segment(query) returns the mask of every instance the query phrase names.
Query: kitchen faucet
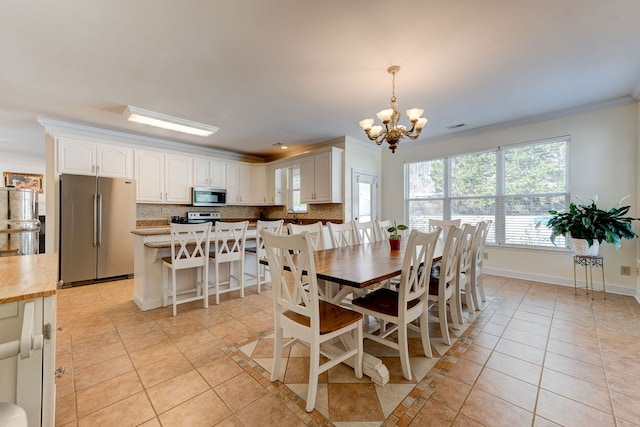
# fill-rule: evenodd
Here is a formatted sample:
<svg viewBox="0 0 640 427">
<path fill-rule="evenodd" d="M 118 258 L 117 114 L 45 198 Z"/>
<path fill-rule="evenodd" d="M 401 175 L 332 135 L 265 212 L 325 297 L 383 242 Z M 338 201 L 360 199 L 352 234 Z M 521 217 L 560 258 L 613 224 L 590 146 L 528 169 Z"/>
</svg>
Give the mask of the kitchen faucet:
<svg viewBox="0 0 640 427">
<path fill-rule="evenodd" d="M 290 212 L 293 216 L 293 222 L 294 224 L 298 224 L 298 219 L 296 213 L 293 209 L 288 209 L 286 212 L 285 216 L 286 218 L 289 214 Z"/>
</svg>

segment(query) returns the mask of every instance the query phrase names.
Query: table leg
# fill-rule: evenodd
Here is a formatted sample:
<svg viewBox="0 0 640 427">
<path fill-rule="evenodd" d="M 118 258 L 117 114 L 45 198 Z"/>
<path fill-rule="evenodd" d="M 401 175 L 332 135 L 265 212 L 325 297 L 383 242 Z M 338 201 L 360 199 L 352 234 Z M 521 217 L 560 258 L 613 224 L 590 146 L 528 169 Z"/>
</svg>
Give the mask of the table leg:
<svg viewBox="0 0 640 427">
<path fill-rule="evenodd" d="M 585 286 L 587 294 L 588 297 L 589 295 L 589 290 L 588 273 L 588 269 L 586 264 L 584 265 L 585 279 Z"/>
<path fill-rule="evenodd" d="M 574 295 L 577 295 L 577 291 L 576 274 L 576 263 L 574 258 L 573 270 L 574 276 Z"/>
<path fill-rule="evenodd" d="M 363 355 L 363 373 L 371 378 L 372 382 L 380 386 L 383 386 L 389 382 L 390 376 L 388 370 L 381 360 L 365 352 Z M 321 345 L 322 351 L 331 355 L 335 355 L 344 353 L 344 349 L 338 346 L 334 343 L 326 342 Z M 349 366 L 354 367 L 353 358 L 349 358 L 343 362 Z"/>
<path fill-rule="evenodd" d="M 605 278 L 604 267 L 604 263 L 603 261 L 601 265 L 602 273 L 603 293 L 604 298 L 606 301 L 606 291 Z"/>
</svg>

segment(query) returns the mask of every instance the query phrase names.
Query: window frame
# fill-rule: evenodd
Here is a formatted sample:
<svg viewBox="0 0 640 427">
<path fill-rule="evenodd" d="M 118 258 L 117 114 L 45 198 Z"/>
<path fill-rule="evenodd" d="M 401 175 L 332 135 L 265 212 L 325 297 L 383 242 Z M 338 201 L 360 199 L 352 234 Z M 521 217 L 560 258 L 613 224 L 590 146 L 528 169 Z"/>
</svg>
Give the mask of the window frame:
<svg viewBox="0 0 640 427">
<path fill-rule="evenodd" d="M 557 242 L 557 246 L 549 246 L 530 244 L 507 243 L 506 222 L 506 200 L 515 198 L 532 197 L 564 197 L 564 209 L 568 209 L 571 198 L 570 177 L 570 156 L 571 136 L 561 136 L 538 140 L 498 146 L 492 148 L 469 152 L 457 153 L 429 158 L 419 161 L 405 163 L 405 220 L 407 224 L 411 224 L 411 203 L 427 201 L 432 202 L 438 202 L 442 204 L 442 219 L 448 220 L 452 219 L 452 204 L 457 200 L 464 200 L 490 198 L 495 201 L 495 208 L 491 230 L 492 239 L 487 241 L 488 245 L 513 248 L 521 248 L 537 250 L 560 251 L 568 251 L 567 246 Z M 505 194 L 506 180 L 505 155 L 510 149 L 563 142 L 565 146 L 564 192 L 519 194 Z M 483 153 L 495 153 L 496 159 L 495 172 L 496 182 L 494 194 L 486 196 L 452 196 L 451 162 L 453 158 L 476 155 Z M 443 194 L 431 197 L 418 197 L 410 198 L 410 165 L 426 162 L 439 161 L 444 161 L 443 168 Z"/>
</svg>

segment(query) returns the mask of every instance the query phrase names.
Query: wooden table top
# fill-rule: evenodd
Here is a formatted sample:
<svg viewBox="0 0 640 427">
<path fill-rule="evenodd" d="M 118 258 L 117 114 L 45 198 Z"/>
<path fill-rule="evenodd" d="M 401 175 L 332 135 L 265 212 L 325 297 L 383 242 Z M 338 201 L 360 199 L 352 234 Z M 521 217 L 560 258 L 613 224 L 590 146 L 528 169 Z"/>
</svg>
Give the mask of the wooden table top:
<svg viewBox="0 0 640 427">
<path fill-rule="evenodd" d="M 48 254 L 0 257 L 0 304 L 47 296 L 55 294 L 57 289 L 58 259 L 58 254 L 54 253 L 46 253 Z"/>
<path fill-rule="evenodd" d="M 407 239 L 403 239 L 400 250 L 391 250 L 388 240 L 379 242 L 315 251 L 314 256 L 317 278 L 332 282 L 358 288 L 364 288 L 379 282 L 392 278 L 401 274 L 402 264 Z M 434 261 L 440 259 L 443 251 L 440 241 L 434 252 Z"/>
</svg>

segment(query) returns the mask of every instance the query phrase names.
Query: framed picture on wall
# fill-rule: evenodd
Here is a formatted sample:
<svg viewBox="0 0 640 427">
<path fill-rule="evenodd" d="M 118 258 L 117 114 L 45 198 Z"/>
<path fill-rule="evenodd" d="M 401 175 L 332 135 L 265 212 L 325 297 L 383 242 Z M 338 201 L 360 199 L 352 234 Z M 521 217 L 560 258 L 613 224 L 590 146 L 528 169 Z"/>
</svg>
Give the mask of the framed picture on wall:
<svg viewBox="0 0 640 427">
<path fill-rule="evenodd" d="M 15 172 L 4 172 L 4 185 L 8 187 L 10 186 L 21 189 L 33 189 L 38 190 L 39 193 L 43 193 L 43 174 L 35 174 Z"/>
</svg>

